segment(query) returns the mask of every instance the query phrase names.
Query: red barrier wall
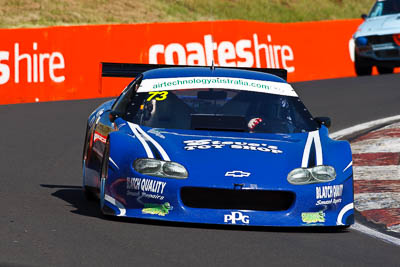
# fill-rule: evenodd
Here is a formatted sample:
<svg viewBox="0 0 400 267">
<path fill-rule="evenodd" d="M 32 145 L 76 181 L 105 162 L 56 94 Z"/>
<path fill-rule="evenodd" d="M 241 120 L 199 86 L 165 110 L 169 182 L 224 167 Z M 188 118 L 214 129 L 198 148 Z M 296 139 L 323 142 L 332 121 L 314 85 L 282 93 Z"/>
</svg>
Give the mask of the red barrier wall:
<svg viewBox="0 0 400 267">
<path fill-rule="evenodd" d="M 218 66 L 285 67 L 288 71 L 289 82 L 355 76 L 349 50 L 349 42 L 361 20 L 351 20 L 296 23 L 267 23 L 243 21 L 226 21 L 179 23 L 165 23 L 118 25 L 68 26 L 28 29 L 0 29 L 0 104 L 91 98 L 119 95 L 127 79 L 107 79 L 103 82 L 105 90 L 99 90 L 99 62 L 156 63 L 202 65 L 210 65 L 212 58 Z"/>
</svg>

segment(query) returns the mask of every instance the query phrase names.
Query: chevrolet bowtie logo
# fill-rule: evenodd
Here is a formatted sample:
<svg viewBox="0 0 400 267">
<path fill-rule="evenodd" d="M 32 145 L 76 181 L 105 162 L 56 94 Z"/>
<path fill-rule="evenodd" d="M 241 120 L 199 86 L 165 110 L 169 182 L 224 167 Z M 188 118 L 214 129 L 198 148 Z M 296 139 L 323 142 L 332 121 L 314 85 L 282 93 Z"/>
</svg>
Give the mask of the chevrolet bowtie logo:
<svg viewBox="0 0 400 267">
<path fill-rule="evenodd" d="M 225 173 L 225 176 L 240 177 L 249 177 L 251 173 L 247 172 L 245 172 L 236 170 L 234 171 L 229 171 Z"/>
</svg>

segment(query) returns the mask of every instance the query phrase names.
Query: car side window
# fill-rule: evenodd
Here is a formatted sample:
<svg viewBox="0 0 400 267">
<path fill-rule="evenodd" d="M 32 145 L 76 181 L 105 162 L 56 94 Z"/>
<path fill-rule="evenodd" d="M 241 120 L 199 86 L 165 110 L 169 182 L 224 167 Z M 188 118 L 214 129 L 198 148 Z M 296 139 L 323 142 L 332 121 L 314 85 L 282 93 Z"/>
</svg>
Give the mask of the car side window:
<svg viewBox="0 0 400 267">
<path fill-rule="evenodd" d="M 118 98 L 112 107 L 112 111 L 113 111 L 119 114 L 123 117 L 126 115 L 127 110 L 128 110 L 131 103 L 142 80 L 143 76 L 141 75 L 140 75 L 133 81 L 128 85 Z"/>
<path fill-rule="evenodd" d="M 373 9 L 372 10 L 369 17 L 375 17 L 380 16 L 382 15 L 383 7 L 383 2 L 377 2 Z"/>
</svg>

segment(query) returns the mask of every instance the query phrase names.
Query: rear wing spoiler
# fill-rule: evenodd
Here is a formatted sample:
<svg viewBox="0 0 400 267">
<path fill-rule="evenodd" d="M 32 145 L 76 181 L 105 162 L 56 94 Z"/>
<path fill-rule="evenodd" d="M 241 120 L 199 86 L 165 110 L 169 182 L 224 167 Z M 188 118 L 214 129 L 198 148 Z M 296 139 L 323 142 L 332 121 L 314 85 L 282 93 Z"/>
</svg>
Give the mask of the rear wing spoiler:
<svg viewBox="0 0 400 267">
<path fill-rule="evenodd" d="M 101 72 L 101 77 L 114 77 L 133 78 L 146 71 L 159 68 L 184 67 L 208 67 L 206 66 L 199 66 L 177 65 L 150 64 L 144 64 L 122 63 L 115 63 L 103 62 L 100 64 Z M 284 69 L 260 68 L 236 67 L 218 67 L 216 68 L 231 68 L 245 70 L 256 71 L 275 75 L 287 81 L 287 71 Z"/>
</svg>

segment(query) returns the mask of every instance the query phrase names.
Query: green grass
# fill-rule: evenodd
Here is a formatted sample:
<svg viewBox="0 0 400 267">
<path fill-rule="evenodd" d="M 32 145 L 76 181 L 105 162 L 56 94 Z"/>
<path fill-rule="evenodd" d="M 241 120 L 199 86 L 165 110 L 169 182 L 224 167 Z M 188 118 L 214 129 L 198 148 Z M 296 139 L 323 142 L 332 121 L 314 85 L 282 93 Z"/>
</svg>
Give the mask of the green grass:
<svg viewBox="0 0 400 267">
<path fill-rule="evenodd" d="M 376 0 L 145 0 L 52 0 L 0 0 L 0 27 L 5 28 L 46 26 L 55 25 L 86 24 L 131 23 L 178 21 L 199 21 L 238 19 L 269 22 L 288 22 L 359 18 L 362 13 L 367 13 Z"/>
</svg>

